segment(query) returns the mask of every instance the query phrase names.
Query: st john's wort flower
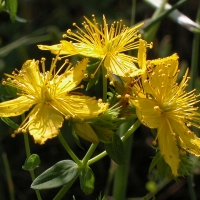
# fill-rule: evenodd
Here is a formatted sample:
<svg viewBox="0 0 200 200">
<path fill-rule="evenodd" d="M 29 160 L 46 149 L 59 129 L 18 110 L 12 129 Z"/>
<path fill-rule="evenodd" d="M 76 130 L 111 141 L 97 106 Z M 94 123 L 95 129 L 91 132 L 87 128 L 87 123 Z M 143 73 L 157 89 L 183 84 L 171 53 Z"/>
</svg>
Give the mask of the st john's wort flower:
<svg viewBox="0 0 200 200">
<path fill-rule="evenodd" d="M 5 74 L 8 78 L 2 83 L 18 89 L 18 98 L 0 103 L 0 117 L 11 117 L 20 115 L 31 109 L 25 120 L 22 123 L 19 128 L 15 133 L 29 131 L 34 138 L 35 142 L 42 144 L 48 139 L 52 138 L 58 135 L 59 129 L 62 125 L 65 117 L 65 119 L 73 118 L 79 120 L 91 119 L 96 117 L 108 108 L 108 104 L 106 104 L 99 102 L 93 98 L 71 92 L 76 89 L 84 76 L 85 71 L 88 60 L 87 58 L 78 63 L 74 68 L 70 68 L 70 63 L 65 72 L 59 75 L 59 72 L 64 68 L 67 63 L 67 59 L 65 62 L 56 73 L 56 63 L 59 55 L 52 62 L 50 70 L 45 72 L 45 59 L 41 59 L 42 70 L 40 73 L 39 65 L 39 61 L 29 60 L 24 63 L 20 71 L 16 70 L 11 74 L 13 75 Z"/>
<path fill-rule="evenodd" d="M 143 77 L 142 82 L 143 88 L 136 92 L 139 87 L 137 86 L 134 92 L 133 98 L 129 100 L 136 108 L 136 110 L 138 117 L 143 124 L 153 129 L 157 129 L 157 135 L 154 142 L 155 144 L 157 139 L 160 151 L 166 163 L 171 167 L 172 173 L 174 176 L 178 176 L 178 172 L 180 164 L 180 156 L 182 151 L 186 151 L 197 156 L 200 156 L 200 140 L 188 127 L 193 126 L 200 128 L 199 124 L 200 122 L 200 115 L 197 111 L 198 107 L 194 106 L 199 102 L 197 99 L 198 95 L 195 95 L 195 90 L 188 92 L 185 91 L 189 79 L 187 70 L 180 84 L 177 83 L 178 67 L 178 56 L 175 54 L 171 56 L 163 59 L 158 59 L 150 61 L 147 61 L 147 71 L 146 78 Z"/>
<path fill-rule="evenodd" d="M 59 50 L 61 55 L 69 56 L 79 54 L 86 57 L 90 57 L 100 59 L 100 63 L 93 75 L 93 76 L 101 65 L 104 65 L 108 72 L 119 76 L 126 77 L 132 77 L 140 75 L 145 72 L 143 69 L 139 69 L 135 63 L 137 63 L 137 58 L 123 53 L 130 50 L 139 49 L 139 40 L 141 36 L 139 33 L 138 29 L 142 24 L 130 28 L 122 24 L 122 20 L 115 22 L 113 22 L 110 26 L 107 24 L 105 16 L 103 16 L 103 25 L 100 25 L 96 20 L 93 14 L 93 22 L 84 16 L 85 20 L 82 24 L 85 29 L 82 29 L 74 23 L 73 24 L 78 30 L 76 33 L 71 31 L 71 29 L 67 29 L 67 34 L 64 34 L 63 37 L 68 39 L 71 41 L 62 40 L 61 43 L 62 44 L 50 46 L 42 45 L 38 45 L 40 49 L 45 50 L 49 50 L 53 53 L 57 53 Z M 152 44 L 149 44 L 147 46 L 151 48 Z"/>
</svg>

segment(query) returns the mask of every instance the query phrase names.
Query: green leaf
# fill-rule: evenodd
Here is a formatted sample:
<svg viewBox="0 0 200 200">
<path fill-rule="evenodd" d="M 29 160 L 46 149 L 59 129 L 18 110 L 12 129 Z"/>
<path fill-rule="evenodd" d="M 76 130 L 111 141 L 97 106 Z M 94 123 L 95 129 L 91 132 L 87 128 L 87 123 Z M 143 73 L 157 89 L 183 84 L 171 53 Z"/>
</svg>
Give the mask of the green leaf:
<svg viewBox="0 0 200 200">
<path fill-rule="evenodd" d="M 115 161 L 117 164 L 121 165 L 125 165 L 126 163 L 126 157 L 124 147 L 122 142 L 120 138 L 117 134 L 113 134 L 112 141 L 111 143 L 106 143 L 104 144 L 106 151 L 113 161 Z"/>
<path fill-rule="evenodd" d="M 174 21 L 190 31 L 195 32 L 200 32 L 200 25 L 197 23 L 193 21 L 182 13 L 176 9 L 169 13 L 169 17 Z M 165 12 L 167 12 L 176 7 L 180 6 L 181 4 L 186 2 L 186 0 L 181 0 L 183 1 L 178 1 L 175 5 L 171 6 L 170 4 L 166 3 L 165 8 Z M 155 8 L 157 8 L 162 4 L 162 0 L 143 0 L 146 2 L 150 5 Z M 147 25 L 148 27 L 148 23 L 146 23 Z M 150 23 L 152 23 L 151 21 Z"/>
<path fill-rule="evenodd" d="M 91 194 L 93 192 L 94 188 L 95 177 L 94 174 L 89 166 L 85 167 L 87 168 L 82 169 L 82 171 L 80 173 L 79 177 L 80 181 L 80 185 L 83 192 L 87 195 Z"/>
<path fill-rule="evenodd" d="M 25 162 L 25 163 L 22 167 L 24 170 L 31 171 L 38 167 L 41 162 L 40 157 L 36 154 L 32 154 Z"/>
<path fill-rule="evenodd" d="M 6 11 L 5 5 L 5 1 L 2 2 L 2 0 L 0 0 L 0 12 Z"/>
<path fill-rule="evenodd" d="M 18 1 L 16 0 L 5 0 L 7 9 L 8 9 L 10 16 L 11 19 L 14 23 L 16 16 L 18 4 Z"/>
<path fill-rule="evenodd" d="M 158 163 L 161 158 L 162 157 L 160 153 L 157 153 L 153 158 L 149 168 L 149 174 Z"/>
<path fill-rule="evenodd" d="M 31 186 L 31 188 L 40 190 L 45 189 L 49 189 L 62 186 L 69 183 L 69 185 L 71 181 L 77 178 L 77 176 L 79 173 L 79 169 L 77 164 L 71 160 L 64 160 L 57 163 L 48 169 L 36 178 L 33 182 Z"/>
<path fill-rule="evenodd" d="M 5 123 L 12 128 L 16 130 L 17 128 L 18 130 L 19 125 L 14 122 L 9 118 L 5 117 L 1 117 L 1 120 Z"/>
</svg>

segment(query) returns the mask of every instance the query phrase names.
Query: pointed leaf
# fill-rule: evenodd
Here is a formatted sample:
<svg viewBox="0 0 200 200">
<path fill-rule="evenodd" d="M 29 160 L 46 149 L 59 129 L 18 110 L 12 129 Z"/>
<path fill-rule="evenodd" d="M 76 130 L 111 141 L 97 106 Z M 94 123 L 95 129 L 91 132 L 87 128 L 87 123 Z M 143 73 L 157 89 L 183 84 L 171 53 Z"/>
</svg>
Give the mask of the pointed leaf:
<svg viewBox="0 0 200 200">
<path fill-rule="evenodd" d="M 93 192 L 94 188 L 95 177 L 90 167 L 89 166 L 85 168 L 81 171 L 79 176 L 80 180 L 80 185 L 83 192 L 87 195 L 91 194 Z"/>
<path fill-rule="evenodd" d="M 18 4 L 18 1 L 16 0 L 5 0 L 7 9 L 8 9 L 10 16 L 11 19 L 14 23 L 16 16 Z"/>
<path fill-rule="evenodd" d="M 17 128 L 18 130 L 19 125 L 17 124 L 9 118 L 5 117 L 1 117 L 1 120 L 5 123 L 12 128 L 16 130 Z"/>
<path fill-rule="evenodd" d="M 122 142 L 120 138 L 117 134 L 113 134 L 112 141 L 111 143 L 106 143 L 104 144 L 106 151 L 113 161 L 115 161 L 117 164 L 121 165 L 125 165 L 126 163 L 126 157 L 124 147 Z"/>
<path fill-rule="evenodd" d="M 158 163 L 161 158 L 161 157 L 160 153 L 157 153 L 153 158 L 149 168 L 149 174 Z"/>
<path fill-rule="evenodd" d="M 33 182 L 31 186 L 31 188 L 40 190 L 43 189 L 49 189 L 57 187 L 62 186 L 70 182 L 74 179 L 76 178 L 79 173 L 79 169 L 77 164 L 71 160 L 64 160 L 57 163 L 48 169 L 36 178 Z"/>
<path fill-rule="evenodd" d="M 40 157 L 36 154 L 32 154 L 25 162 L 25 163 L 22 167 L 24 170 L 31 171 L 35 169 L 35 168 L 39 166 L 40 162 L 41 164 Z"/>
<path fill-rule="evenodd" d="M 184 27 L 190 31 L 195 32 L 200 32 L 200 25 L 193 21 L 182 13 L 176 9 L 170 13 L 169 16 L 172 20 Z M 156 8 L 160 7 L 161 3 L 162 5 L 162 0 L 153 0 L 155 1 L 149 0 L 145 0 L 145 2 L 146 2 L 153 7 Z M 168 10 L 172 8 L 173 6 L 169 5 L 171 4 L 166 3 L 165 6 L 165 10 Z"/>
</svg>

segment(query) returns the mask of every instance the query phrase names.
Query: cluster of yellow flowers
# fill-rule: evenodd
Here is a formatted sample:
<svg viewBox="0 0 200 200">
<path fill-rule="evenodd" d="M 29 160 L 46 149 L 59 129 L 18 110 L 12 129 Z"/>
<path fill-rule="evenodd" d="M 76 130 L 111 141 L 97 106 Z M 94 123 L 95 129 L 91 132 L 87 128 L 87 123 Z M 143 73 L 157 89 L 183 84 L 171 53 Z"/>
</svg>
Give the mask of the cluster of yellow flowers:
<svg viewBox="0 0 200 200">
<path fill-rule="evenodd" d="M 98 24 L 94 16 L 92 21 L 85 17 L 85 21 L 82 24 L 85 29 L 82 29 L 74 23 L 73 25 L 77 28 L 77 33 L 73 32 L 69 29 L 62 37 L 70 40 L 62 40 L 60 44 L 50 46 L 42 45 L 38 45 L 41 50 L 48 50 L 57 55 L 53 60 L 49 71 L 45 71 L 45 59 L 41 58 L 41 72 L 39 68 L 39 61 L 31 60 L 27 60 L 20 71 L 15 70 L 11 75 L 5 74 L 8 78 L 1 83 L 18 89 L 18 98 L 0 103 L 0 117 L 8 117 L 20 115 L 32 108 L 26 118 L 15 133 L 29 131 L 34 138 L 35 142 L 42 144 L 48 139 L 57 136 L 64 120 L 75 119 L 82 121 L 94 118 L 108 109 L 109 104 L 73 91 L 78 88 L 83 88 L 83 86 L 78 86 L 84 77 L 89 77 L 86 73 L 86 68 L 91 58 L 99 59 L 99 63 L 95 71 L 89 78 L 93 78 L 101 66 L 107 70 L 107 76 L 112 80 L 117 75 L 122 81 L 129 91 L 126 95 L 123 93 L 117 96 L 127 98 L 130 105 L 135 107 L 137 116 L 143 124 L 150 128 L 157 129 L 157 134 L 154 144 L 158 142 L 161 154 L 166 162 L 170 167 L 174 176 L 178 176 L 178 170 L 180 163 L 180 154 L 186 151 L 200 157 L 200 140 L 189 128 L 191 125 L 199 128 L 200 116 L 197 110 L 198 108 L 193 106 L 198 103 L 197 97 L 194 90 L 187 93 L 185 89 L 189 80 L 187 70 L 181 82 L 177 83 L 178 70 L 178 56 L 175 54 L 166 58 L 151 60 L 146 60 L 146 48 L 152 48 L 152 45 L 141 39 L 138 29 L 142 24 L 131 28 L 124 26 L 121 21 L 108 25 L 103 15 L 103 25 Z M 63 65 L 56 70 L 56 66 L 59 60 L 74 55 L 80 55 L 85 58 L 74 67 L 66 60 Z M 137 58 L 124 53 L 129 50 L 134 50 L 137 54 Z M 64 72 L 63 72 L 65 65 L 69 65 Z"/>
</svg>

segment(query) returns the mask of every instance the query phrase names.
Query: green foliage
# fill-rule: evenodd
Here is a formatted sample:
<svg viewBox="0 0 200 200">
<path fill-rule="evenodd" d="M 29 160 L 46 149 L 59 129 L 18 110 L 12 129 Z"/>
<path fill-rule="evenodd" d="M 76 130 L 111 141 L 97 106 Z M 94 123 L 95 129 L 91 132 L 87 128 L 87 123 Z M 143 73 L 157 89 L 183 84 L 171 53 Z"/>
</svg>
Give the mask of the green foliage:
<svg viewBox="0 0 200 200">
<path fill-rule="evenodd" d="M 182 177 L 188 176 L 192 173 L 194 169 L 194 165 L 190 158 L 190 155 L 185 153 L 185 155 L 180 155 L 180 164 L 178 172 L 180 176 L 184 176 Z"/>
<path fill-rule="evenodd" d="M 19 125 L 17 124 L 9 118 L 5 117 L 1 117 L 1 120 L 5 123 L 12 128 L 16 130 L 17 128 L 18 130 Z"/>
<path fill-rule="evenodd" d="M 116 162 L 117 164 L 121 165 L 125 165 L 127 162 L 125 154 L 125 152 L 123 144 L 119 136 L 120 135 L 114 134 L 112 135 L 112 139 L 111 143 L 106 143 L 104 144 L 106 151 L 112 160 Z"/>
<path fill-rule="evenodd" d="M 79 176 L 80 181 L 80 185 L 83 192 L 87 195 L 91 194 L 93 192 L 94 188 L 95 177 L 94 174 L 89 166 L 86 166 L 88 167 L 82 169 Z"/>
<path fill-rule="evenodd" d="M 157 176 L 163 179 L 166 177 L 170 179 L 173 178 L 176 180 L 179 178 L 173 177 L 170 166 L 166 163 L 161 155 L 159 149 L 156 154 L 153 158 L 149 168 L 149 173 L 151 173 L 154 168 L 157 167 Z M 190 155 L 184 154 L 186 155 L 180 155 L 180 163 L 178 171 L 179 176 L 185 177 L 191 174 L 194 168 L 193 164 L 189 156 Z"/>
<path fill-rule="evenodd" d="M 24 170 L 31 171 L 38 167 L 41 162 L 40 158 L 37 154 L 33 154 L 28 158 L 26 159 L 25 163 L 22 167 Z"/>
<path fill-rule="evenodd" d="M 79 173 L 79 169 L 77 164 L 71 160 L 64 160 L 60 161 L 48 169 L 37 177 L 33 182 L 31 186 L 31 188 L 39 190 L 45 189 L 49 189 L 62 186 L 68 184 L 69 184 L 76 179 Z"/>
<path fill-rule="evenodd" d="M 99 117 L 86 121 L 89 123 L 91 123 L 95 125 L 102 126 L 111 130 L 117 130 L 119 125 L 125 122 L 126 121 L 130 120 L 126 118 L 119 118 L 120 110 L 121 112 L 121 107 L 118 107 L 114 106 L 112 107 L 111 107 L 102 114 L 98 116 Z"/>
<path fill-rule="evenodd" d="M 153 158 L 149 168 L 149 174 L 153 169 L 155 166 L 157 169 L 156 174 L 157 174 L 156 176 L 161 178 L 162 179 L 166 178 L 166 177 L 170 179 L 171 178 L 173 177 L 172 172 L 170 167 L 164 160 L 161 154 L 160 153 L 159 149 L 156 154 Z"/>
<path fill-rule="evenodd" d="M 5 0 L 6 6 L 6 8 L 8 9 L 10 16 L 10 18 L 14 23 L 16 16 L 18 4 L 18 1 L 16 0 Z"/>
<path fill-rule="evenodd" d="M 99 65 L 100 63 L 101 62 L 96 60 L 96 58 L 94 61 L 90 61 L 92 60 L 90 59 L 89 65 L 88 63 L 86 70 L 86 74 L 88 75 L 88 78 L 84 80 L 88 80 L 89 81 L 86 88 L 86 91 L 88 91 L 92 86 L 97 84 L 100 76 L 101 75 L 101 71 L 99 68 L 93 78 L 91 78 L 91 74 L 94 74 L 95 72 L 95 71 Z"/>
<path fill-rule="evenodd" d="M 101 197 L 101 194 L 100 194 L 97 200 L 107 200 L 107 198 L 105 196 Z"/>
</svg>

